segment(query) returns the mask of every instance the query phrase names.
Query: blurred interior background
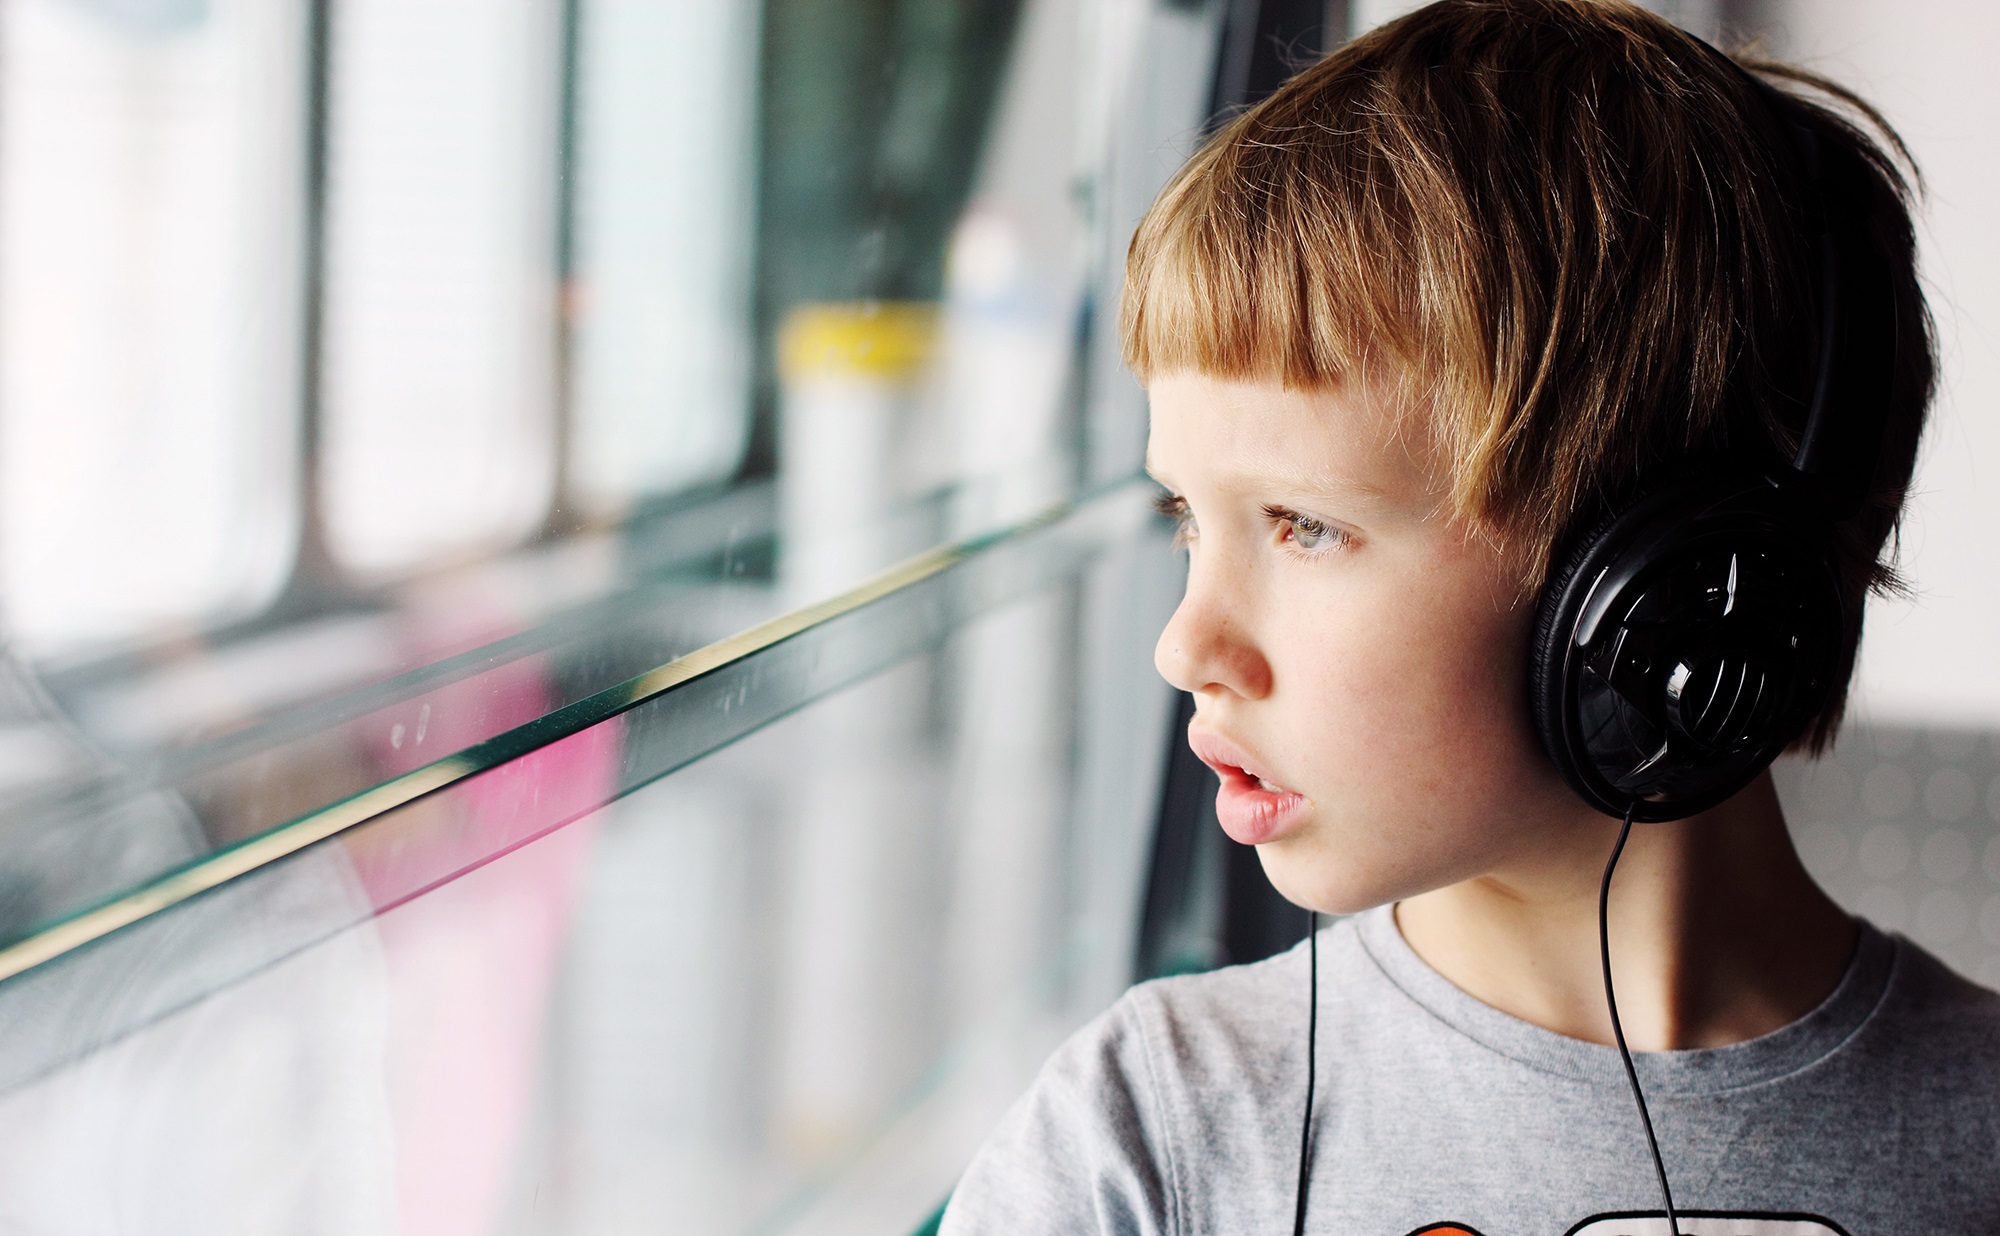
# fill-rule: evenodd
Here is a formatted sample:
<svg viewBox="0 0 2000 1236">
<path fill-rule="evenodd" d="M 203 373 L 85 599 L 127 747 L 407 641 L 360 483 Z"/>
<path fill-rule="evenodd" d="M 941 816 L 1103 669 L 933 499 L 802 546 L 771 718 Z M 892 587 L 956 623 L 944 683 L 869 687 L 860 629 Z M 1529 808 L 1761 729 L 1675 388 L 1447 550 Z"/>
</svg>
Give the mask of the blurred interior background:
<svg viewBox="0 0 2000 1236">
<path fill-rule="evenodd" d="M 30 1231 L 526 1233 L 913 1231 L 1050 1048 L 1137 977 L 1256 958 L 1289 944 L 1301 926 L 1220 830 L 1149 651 L 1181 585 L 1165 532 L 1143 510 L 1144 395 L 1118 366 L 1111 322 L 1130 227 L 1209 125 L 1340 40 L 1414 6 L 1363 0 L 0 0 L 0 1229 Z M 1834 754 L 1779 776 L 1808 863 L 1843 901 L 1991 984 L 2000 977 L 2000 492 L 1981 475 L 2000 455 L 1999 135 L 2000 9 L 1950 0 L 1695 0 L 1655 7 L 1703 36 L 1801 61 L 1861 90 L 1900 128 L 1928 181 L 1922 239 L 1946 369 L 1902 554 L 1917 595 L 1871 609 L 1857 707 Z"/>
</svg>

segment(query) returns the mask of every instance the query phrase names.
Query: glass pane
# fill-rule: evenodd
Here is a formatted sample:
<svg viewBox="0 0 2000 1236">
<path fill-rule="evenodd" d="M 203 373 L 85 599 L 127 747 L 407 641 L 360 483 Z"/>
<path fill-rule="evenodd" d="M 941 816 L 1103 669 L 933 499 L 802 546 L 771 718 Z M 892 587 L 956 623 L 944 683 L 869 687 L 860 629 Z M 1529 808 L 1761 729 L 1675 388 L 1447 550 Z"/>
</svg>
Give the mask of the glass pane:
<svg viewBox="0 0 2000 1236">
<path fill-rule="evenodd" d="M 575 643 L 488 666 L 358 717 L 348 728 L 316 723 L 296 750 L 252 750 L 145 785 L 98 780 L 20 804 L 13 817 L 25 837 L 50 838 L 42 866 L 21 865 L 12 888 L 13 942 L 0 951 L 0 973 L 16 974 L 135 922 L 135 930 L 103 941 L 109 955 L 140 947 L 151 932 L 178 929 L 141 922 L 214 888 L 220 904 L 263 897 L 261 871 L 336 835 L 354 854 L 370 906 L 393 906 L 829 692 L 933 645 L 970 618 L 1004 601 L 1069 579 L 1146 528 L 1143 487 L 1129 485 L 1055 519 L 924 555 L 843 598 L 772 620 L 671 661 L 657 660 L 657 634 L 643 626 L 580 632 Z M 111 838 L 162 835 L 166 821 L 194 818 L 201 827 L 173 829 L 193 859 L 125 892 L 78 857 Z M 338 765 L 339 752 L 371 744 L 397 776 L 360 781 L 356 792 L 288 822 L 298 770 Z M 219 940 L 216 948 L 252 947 Z"/>
<path fill-rule="evenodd" d="M 1196 132 L 1215 23 L 1205 8 L 1029 4 L 985 13 L 840 1 L 827 12 L 869 9 L 882 41 L 818 40 L 791 5 L 579 3 L 460 9 L 432 1 L 291 12 L 298 75 L 260 78 L 272 107 L 239 92 L 222 110 L 233 123 L 290 124 L 286 162 L 288 261 L 266 261 L 255 229 L 230 231 L 230 259 L 250 271 L 324 271 L 323 340 L 290 341 L 300 306 L 258 316 L 239 340 L 314 362 L 316 400 L 265 407 L 259 430 L 306 441 L 317 492 L 302 495 L 288 466 L 251 469 L 259 483 L 315 510 L 212 510 L 202 517 L 236 538 L 275 537 L 263 594 L 278 584 L 302 520 L 306 541 L 278 606 L 227 627 L 132 617 L 130 653 L 31 657 L 21 751 L 80 739 L 92 762 L 142 774 L 214 739 L 506 640 L 694 564 L 776 587 L 755 617 L 840 589 L 939 539 L 1002 524 L 1074 489 L 1079 474 L 1115 480 L 1136 466 L 1143 411 L 1098 315 L 1118 272 L 1116 240 Z M 123 451 L 147 476 L 98 489 L 45 483 L 82 467 L 32 445 L 32 435 L 83 443 L 51 402 L 17 401 L 14 498 L 55 495 L 89 509 L 8 523 L 12 535 L 57 539 L 8 562 L 48 570 L 43 584 L 143 601 L 148 570 L 183 587 L 200 576 L 177 556 L 202 543 L 175 521 L 216 498 L 214 443 L 183 433 L 204 467 L 163 467 L 157 442 L 93 428 L 88 449 Z M 803 144 L 772 126 L 824 95 L 840 105 L 837 141 Z M 237 10 L 218 2 L 164 33 L 145 25 L 144 55 L 166 54 Z M 27 0 L 9 15 L 46 11 L 129 42 L 141 36 L 74 0 Z M 780 338 L 802 339 L 801 360 L 780 382 Z M 325 113 L 325 159 L 311 162 L 310 117 Z M 48 781 L 57 763 L 15 761 L 20 778 Z M 49 612 L 49 631 L 87 632 L 67 609 Z M 35 130 L 56 111 L 15 108 L 7 116 Z M 699 588 L 686 624 L 714 630 Z M 324 228 L 301 194 L 324 182 Z M 90 555 L 62 539 L 96 526 Z M 649 72 L 667 56 L 700 72 Z M 21 585 L 19 611 L 33 611 L 37 586 Z M 539 529 L 534 545 L 493 552 Z M 799 548 L 771 554 L 778 531 Z"/>
<path fill-rule="evenodd" d="M 68 655 L 168 629 L 239 617 L 266 604 L 285 580 L 297 533 L 297 434 L 305 52 L 303 0 L 164 0 L 124 4 L 21 0 L 0 5 L 0 590 L 8 635 L 31 655 Z"/>
<path fill-rule="evenodd" d="M 1147 422 L 1144 393 L 1122 363 L 1114 322 L 1129 236 L 1158 192 L 1194 148 L 1208 119 L 1224 6 L 1218 4 L 1120 3 L 1089 6 L 1081 38 L 1086 54 L 1080 77 L 1080 143 L 1085 171 L 1079 193 L 1092 223 L 1089 233 L 1090 291 L 1084 306 L 1089 329 L 1079 377 L 1087 395 L 1081 427 L 1084 477 L 1095 483 L 1130 474 L 1143 463 Z"/>
<path fill-rule="evenodd" d="M 237 1216 L 251 1230 L 546 1227 L 655 1229 L 696 1213 L 719 1230 L 914 1221 L 936 1202 L 974 1139 L 1057 1037 L 1128 981 L 1169 700 L 1146 657 L 1179 575 L 1134 483 L 1144 411 L 1102 324 L 1127 227 L 1197 131 L 1216 25 L 1206 6 L 837 4 L 452 6 L 328 5 L 325 40 L 299 15 L 306 64 L 325 66 L 324 236 L 298 219 L 306 269 L 325 271 L 324 337 L 299 344 L 318 371 L 292 421 L 324 503 L 295 509 L 301 545 L 289 587 L 270 609 L 226 628 L 149 629 L 127 653 L 0 662 L 0 972 L 0 1103 L 53 1130 L 20 1207 L 60 1228 L 115 1214 Z M 634 1055 L 629 1031 L 650 1024 L 690 1045 L 685 1059 Z M 689 77 L 646 77 L 670 47 Z M 108 1171 L 104 1154 L 145 1155 L 143 1170 Z M 828 141 L 798 142 L 818 106 Z M 672 1164 L 649 1176 L 632 1146 Z"/>
<path fill-rule="evenodd" d="M 1180 569 L 1133 486 L 1058 521 L 994 542 L 849 614 L 825 620 L 677 689 L 382 814 L 363 826 L 0 983 L 0 1124 L 42 1133 L 13 1205 L 64 1231 L 108 1213 L 286 1231 L 903 1230 L 936 1205 L 980 1136 L 1060 1037 L 1116 994 L 1128 978 L 1170 696 L 1150 670 L 1147 638 L 1175 601 Z M 145 1171 L 107 1170 L 141 1156 Z M 652 782 L 606 809 L 604 798 Z"/>
<path fill-rule="evenodd" d="M 1196 140 L 1206 112 L 1219 9 L 1184 5 L 834 5 L 776 2 L 767 10 L 758 304 L 764 399 L 774 415 L 779 519 L 787 538 L 780 574 L 795 598 L 845 585 L 950 531 L 964 532 L 1017 516 L 1051 495 L 1134 475 L 1144 455 L 1144 397 L 1122 366 L 1103 306 L 1114 304 L 1129 229 Z"/>
<path fill-rule="evenodd" d="M 742 462 L 750 435 L 750 295 L 758 18 L 757 6 L 718 0 L 590 0 L 578 9 L 574 268 L 568 294 L 575 338 L 570 469 L 577 498 L 599 518 L 621 514 L 640 499 L 730 480 Z"/>
<path fill-rule="evenodd" d="M 153 636 L 126 654 L 0 664 L 0 928 L 17 937 L 213 850 L 242 842 L 597 694 L 689 651 L 850 586 L 942 540 L 1007 525 L 1075 492 L 1080 474 L 1131 475 L 1144 415 L 1129 377 L 1099 375 L 1114 349 L 1096 313 L 1118 268 L 1107 229 L 1125 228 L 1195 133 L 1216 24 L 1205 9 L 1030 4 L 984 12 L 871 7 L 877 42 L 817 38 L 811 6 L 524 6 L 464 12 L 439 3 L 336 6 L 325 32 L 327 325 L 320 465 L 395 491 L 349 508 L 391 538 L 368 571 L 405 570 L 400 583 L 372 586 L 327 557 L 322 535 L 357 567 L 334 493 L 277 609 L 225 630 Z M 532 456 L 524 424 L 556 425 L 560 390 L 514 379 L 565 338 L 559 323 L 519 348 L 501 347 L 502 325 L 554 310 L 553 270 L 573 259 L 577 385 L 570 427 L 637 469 L 582 527 L 553 524 L 536 544 L 437 570 L 394 555 L 476 554 L 502 533 L 497 510 L 544 490 L 502 475 Z M 671 283 L 720 341 L 694 370 L 632 395 L 613 419 L 592 421 L 588 375 L 669 355 L 648 343 L 639 301 Z M 836 108 L 829 145 L 772 130 L 774 108 L 809 117 L 816 99 Z M 670 44 L 710 76 L 667 86 L 633 65 Z M 669 437 L 666 403 L 690 417 L 676 446 L 623 436 L 643 423 Z M 692 232 L 666 245 L 649 226 L 670 199 Z M 746 448 L 744 471 L 727 485 L 667 492 L 724 471 L 723 457 Z M 754 176 L 763 200 L 797 227 L 778 230 L 741 205 Z M 657 114 L 667 92 L 702 113 L 667 124 Z M 731 329 L 755 362 L 728 382 Z M 386 382 L 377 401 L 343 382 L 367 372 Z M 94 30 L 103 16 L 58 5 L 48 11 Z M 438 442 L 418 450 L 394 436 L 436 431 Z M 711 460 L 674 481 L 668 460 Z M 569 166 L 569 200 L 548 179 Z M 389 360 L 423 374 L 390 381 Z"/>
<path fill-rule="evenodd" d="M 547 512 L 555 471 L 556 226 L 561 6 L 552 0 L 497 5 L 478 0 L 358 0 L 333 6 L 328 56 L 322 481 L 326 535 L 338 562 L 367 577 L 507 545 L 538 526 Z"/>
</svg>

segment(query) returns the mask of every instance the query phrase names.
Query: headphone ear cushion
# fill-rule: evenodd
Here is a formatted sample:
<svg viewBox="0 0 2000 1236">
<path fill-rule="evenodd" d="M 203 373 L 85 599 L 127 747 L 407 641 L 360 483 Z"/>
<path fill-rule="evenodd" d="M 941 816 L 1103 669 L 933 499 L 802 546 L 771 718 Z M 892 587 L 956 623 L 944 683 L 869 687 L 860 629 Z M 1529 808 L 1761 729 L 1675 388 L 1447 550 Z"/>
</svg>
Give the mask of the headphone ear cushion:
<svg viewBox="0 0 2000 1236">
<path fill-rule="evenodd" d="M 1553 561 L 1539 598 L 1529 657 L 1529 695 L 1536 729 L 1545 750 L 1560 767 L 1564 763 L 1566 746 L 1562 731 L 1564 709 L 1562 675 L 1566 646 L 1578 617 L 1564 602 L 1579 574 L 1603 560 L 1602 543 L 1618 523 L 1622 512 L 1614 508 L 1594 519 L 1583 536 L 1564 539 L 1561 557 Z"/>
<path fill-rule="evenodd" d="M 1537 733 L 1560 775 L 1585 801 L 1614 816 L 1639 797 L 1637 820 L 1678 819 L 1706 808 L 1742 788 L 1823 706 L 1841 644 L 1838 595 L 1823 539 L 1799 521 L 1793 501 L 1767 481 L 1724 476 L 1686 478 L 1592 522 L 1587 533 L 1566 544 L 1538 603 L 1529 667 L 1531 708 Z"/>
</svg>

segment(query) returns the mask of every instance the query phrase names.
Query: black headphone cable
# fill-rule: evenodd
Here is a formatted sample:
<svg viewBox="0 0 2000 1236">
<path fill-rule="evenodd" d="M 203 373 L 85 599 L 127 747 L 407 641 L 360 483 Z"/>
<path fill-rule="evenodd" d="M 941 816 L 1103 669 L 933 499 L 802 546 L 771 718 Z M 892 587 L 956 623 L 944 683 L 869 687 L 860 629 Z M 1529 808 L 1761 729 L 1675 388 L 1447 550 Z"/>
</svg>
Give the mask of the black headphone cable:
<svg viewBox="0 0 2000 1236">
<path fill-rule="evenodd" d="M 1664 1201 L 1670 1236 L 1681 1236 L 1671 1190 L 1647 1106 L 1625 1038 L 1617 1009 L 1609 954 L 1608 903 L 1613 873 L 1629 836 L 1638 801 L 1634 800 L 1626 808 L 1618 837 L 1605 868 L 1601 885 L 1598 912 L 1600 949 L 1606 1002 L 1616 1043 L 1633 1096 L 1638 1109 Z"/>
<path fill-rule="evenodd" d="M 1661 1191 L 1671 1236 L 1681 1236 L 1676 1208 L 1648 1109 L 1618 1013 L 1609 955 L 1608 901 L 1614 871 L 1628 839 L 1637 801 L 1628 806 L 1601 882 L 1598 914 L 1600 951 L 1607 1007 L 1615 1041 L 1639 1114 Z M 1309 1179 L 1311 1128 L 1316 1085 L 1316 1036 L 1318 1003 L 1317 912 L 1308 909 L 1309 997 L 1307 1049 L 1307 1081 L 1301 1126 L 1293 1236 L 1303 1236 Z"/>
<path fill-rule="evenodd" d="M 1293 1236 L 1303 1236 L 1308 1190 L 1310 1140 L 1316 1078 L 1316 1030 L 1318 1003 L 1317 990 L 1318 971 L 1317 954 L 1317 911 L 1307 909 L 1307 934 L 1309 946 L 1309 1005 L 1307 1051 L 1307 1080 L 1300 1138 Z"/>
</svg>

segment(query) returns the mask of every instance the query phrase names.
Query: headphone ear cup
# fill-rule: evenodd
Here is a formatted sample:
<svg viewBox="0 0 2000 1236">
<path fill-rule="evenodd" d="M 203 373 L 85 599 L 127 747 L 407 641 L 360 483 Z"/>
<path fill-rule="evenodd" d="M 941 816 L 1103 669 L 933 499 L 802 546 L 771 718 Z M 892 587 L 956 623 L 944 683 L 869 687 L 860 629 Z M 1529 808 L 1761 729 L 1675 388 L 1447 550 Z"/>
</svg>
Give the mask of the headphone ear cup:
<svg viewBox="0 0 2000 1236">
<path fill-rule="evenodd" d="M 1529 698 L 1537 733 L 1544 748 L 1561 769 L 1565 762 L 1563 669 L 1568 640 L 1577 620 L 1575 614 L 1566 614 L 1562 599 L 1571 593 L 1573 584 L 1586 566 L 1604 556 L 1598 551 L 1608 532 L 1617 524 L 1619 513 L 1615 508 L 1592 519 L 1583 535 L 1564 539 L 1561 557 L 1553 561 L 1538 600 L 1529 656 Z"/>
<path fill-rule="evenodd" d="M 1716 804 L 1741 789 L 1799 734 L 1827 700 L 1844 630 L 1824 532 L 1801 522 L 1788 496 L 1766 480 L 1723 477 L 1670 485 L 1598 521 L 1569 547 L 1539 601 L 1530 665 L 1532 709 L 1538 734 L 1564 780 L 1589 804 L 1617 817 L 1636 802 L 1633 819 L 1683 819 Z"/>
</svg>

